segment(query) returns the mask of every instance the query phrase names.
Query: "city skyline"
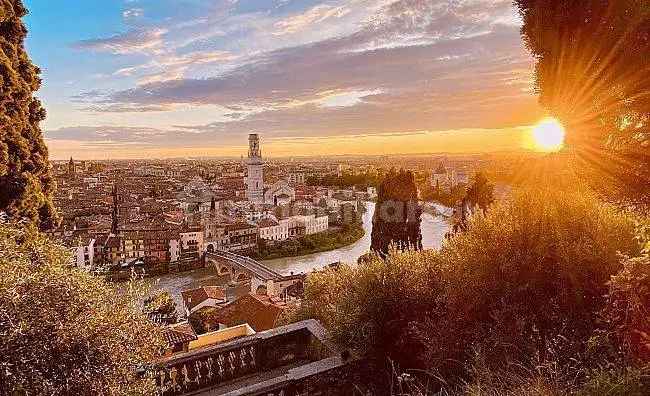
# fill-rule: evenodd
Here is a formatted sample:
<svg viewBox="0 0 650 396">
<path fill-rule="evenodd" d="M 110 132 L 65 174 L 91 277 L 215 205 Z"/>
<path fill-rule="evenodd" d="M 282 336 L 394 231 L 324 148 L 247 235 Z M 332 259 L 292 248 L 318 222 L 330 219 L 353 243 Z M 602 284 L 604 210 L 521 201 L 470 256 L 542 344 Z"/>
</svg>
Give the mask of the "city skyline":
<svg viewBox="0 0 650 396">
<path fill-rule="evenodd" d="M 49 113 L 42 125 L 52 159 L 160 158 L 194 156 L 238 156 L 245 153 L 247 133 L 259 132 L 269 157 L 299 155 L 453 153 L 507 151 L 534 148 L 530 143 L 531 127 L 544 116 L 532 91 L 532 59 L 519 39 L 520 21 L 510 1 L 476 0 L 458 2 L 401 0 L 311 1 L 167 1 L 129 0 L 113 2 L 88 1 L 82 4 L 50 4 L 40 0 L 29 0 L 27 46 L 45 81 L 38 94 Z"/>
</svg>

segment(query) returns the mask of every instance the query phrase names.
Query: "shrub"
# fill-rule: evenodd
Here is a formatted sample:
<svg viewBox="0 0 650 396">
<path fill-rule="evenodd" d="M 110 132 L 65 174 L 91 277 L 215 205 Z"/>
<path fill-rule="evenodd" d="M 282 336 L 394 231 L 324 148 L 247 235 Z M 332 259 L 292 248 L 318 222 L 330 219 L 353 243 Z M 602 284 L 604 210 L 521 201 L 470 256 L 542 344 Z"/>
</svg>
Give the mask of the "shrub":
<svg viewBox="0 0 650 396">
<path fill-rule="evenodd" d="M 440 295 L 442 286 L 434 255 L 429 252 L 419 253 L 408 251 L 403 253 L 395 252 L 384 260 L 379 259 L 377 255 L 372 255 L 362 266 L 356 267 L 344 264 L 335 269 L 327 269 L 321 272 L 311 274 L 306 281 L 304 298 L 294 320 L 315 318 L 328 328 L 337 342 L 346 347 L 364 352 L 385 362 L 391 358 L 397 358 L 400 364 L 407 367 L 421 366 L 420 353 L 424 345 L 412 332 L 414 323 L 428 316 L 438 314 L 437 301 Z"/>
<path fill-rule="evenodd" d="M 607 303 L 603 313 L 610 336 L 614 338 L 613 343 L 621 347 L 625 355 L 633 360 L 639 360 L 647 363 L 650 362 L 650 256 L 646 254 L 636 258 L 626 258 L 623 262 L 623 270 L 614 276 L 609 283 L 609 293 L 607 297 Z"/>
<path fill-rule="evenodd" d="M 393 361 L 400 367 L 427 370 L 452 382 L 469 375 L 469 366 L 475 350 L 481 350 L 486 368 L 498 370 L 512 362 L 523 362 L 555 360 L 560 367 L 581 352 L 598 323 L 599 312 L 604 308 L 608 280 L 621 269 L 619 252 L 633 255 L 639 253 L 639 244 L 634 238 L 634 222 L 631 216 L 599 201 L 585 191 L 554 191 L 550 188 L 519 192 L 510 200 L 495 205 L 485 216 L 479 213 L 471 221 L 468 231 L 450 239 L 440 251 L 393 253 L 383 260 L 377 257 L 367 258 L 357 267 L 345 266 L 311 275 L 306 282 L 305 299 L 296 317 L 312 317 L 324 322 L 338 342 L 362 352 L 371 360 L 384 362 Z"/>
<path fill-rule="evenodd" d="M 143 315 L 139 303 L 141 295 L 133 286 L 120 293 L 102 280 L 69 266 L 71 256 L 66 248 L 49 240 L 30 227 L 18 227 L 0 223 L 0 339 L 0 394 L 46 394 L 57 395 L 94 394 L 119 395 L 131 393 L 151 393 L 151 384 L 135 375 L 138 368 L 156 358 L 163 344 L 160 330 Z"/>
<path fill-rule="evenodd" d="M 497 205 L 486 215 L 473 218 L 469 231 L 452 238 L 438 254 L 447 287 L 445 291 L 446 313 L 444 317 L 428 320 L 422 331 L 432 340 L 428 353 L 431 363 L 438 368 L 448 366 L 450 361 L 464 361 L 468 349 L 480 345 L 490 352 L 496 366 L 511 357 L 517 360 L 524 356 L 538 355 L 543 359 L 550 353 L 557 358 L 572 357 L 579 345 L 590 336 L 595 327 L 599 311 L 604 307 L 608 279 L 621 269 L 619 252 L 635 254 L 640 250 L 634 238 L 634 218 L 610 206 L 602 203 L 585 191 L 555 191 L 551 189 L 534 189 L 518 193 L 509 201 Z"/>
</svg>

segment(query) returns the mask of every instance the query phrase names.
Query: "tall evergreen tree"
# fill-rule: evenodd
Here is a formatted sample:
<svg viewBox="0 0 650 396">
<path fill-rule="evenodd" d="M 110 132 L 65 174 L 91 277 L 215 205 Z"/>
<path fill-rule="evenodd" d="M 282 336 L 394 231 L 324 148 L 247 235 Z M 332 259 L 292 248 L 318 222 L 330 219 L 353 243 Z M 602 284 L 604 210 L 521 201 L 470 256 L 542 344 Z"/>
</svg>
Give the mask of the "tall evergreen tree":
<svg viewBox="0 0 650 396">
<path fill-rule="evenodd" d="M 56 225 L 57 217 L 52 201 L 55 183 L 51 176 L 48 159 L 48 153 L 39 124 L 45 117 L 46 113 L 39 100 L 32 95 L 40 88 L 39 68 L 32 64 L 24 48 L 24 42 L 27 32 L 21 18 L 28 13 L 21 0 L 0 0 L 0 211 L 16 219 L 26 218 L 43 228 L 48 228 Z"/>
<path fill-rule="evenodd" d="M 470 186 L 468 188 L 466 197 L 473 206 L 478 206 L 485 213 L 490 205 L 494 202 L 494 186 L 489 181 L 486 175 L 482 172 L 477 172 L 472 179 Z"/>
<path fill-rule="evenodd" d="M 392 169 L 379 186 L 378 199 L 373 218 L 373 226 L 371 238 L 371 250 L 384 257 L 388 254 L 391 245 L 400 250 L 414 249 L 415 250 L 422 250 L 422 239 L 420 226 L 421 218 L 421 209 L 418 202 L 418 192 L 412 172 Z"/>
<path fill-rule="evenodd" d="M 561 120 L 567 128 L 567 143 L 578 155 L 585 169 L 594 172 L 590 180 L 618 196 L 634 200 L 650 200 L 650 3 L 646 0 L 515 0 L 523 19 L 522 34 L 524 42 L 536 60 L 536 88 L 540 96 L 540 103 L 555 117 Z"/>
</svg>

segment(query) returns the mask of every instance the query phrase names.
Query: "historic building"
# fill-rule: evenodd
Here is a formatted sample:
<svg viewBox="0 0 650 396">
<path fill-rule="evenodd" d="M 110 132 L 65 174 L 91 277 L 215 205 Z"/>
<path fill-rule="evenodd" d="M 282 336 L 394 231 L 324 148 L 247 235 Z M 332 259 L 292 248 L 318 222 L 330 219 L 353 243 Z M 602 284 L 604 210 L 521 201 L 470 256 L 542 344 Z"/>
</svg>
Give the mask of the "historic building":
<svg viewBox="0 0 650 396">
<path fill-rule="evenodd" d="M 70 157 L 67 168 L 67 175 L 69 178 L 73 178 L 74 177 L 76 172 L 76 168 L 75 163 L 72 157 Z"/>
<path fill-rule="evenodd" d="M 264 162 L 261 156 L 261 152 L 259 142 L 259 136 L 256 134 L 249 134 L 249 146 L 248 157 L 246 161 L 247 169 L 247 176 L 245 180 L 246 186 L 246 196 L 249 201 L 253 203 L 260 204 L 264 203 L 264 189 L 263 170 Z"/>
<path fill-rule="evenodd" d="M 264 194 L 264 203 L 271 204 L 275 206 L 284 205 L 288 204 L 295 200 L 295 189 L 289 185 L 289 183 L 285 180 L 280 180 L 265 189 Z"/>
</svg>

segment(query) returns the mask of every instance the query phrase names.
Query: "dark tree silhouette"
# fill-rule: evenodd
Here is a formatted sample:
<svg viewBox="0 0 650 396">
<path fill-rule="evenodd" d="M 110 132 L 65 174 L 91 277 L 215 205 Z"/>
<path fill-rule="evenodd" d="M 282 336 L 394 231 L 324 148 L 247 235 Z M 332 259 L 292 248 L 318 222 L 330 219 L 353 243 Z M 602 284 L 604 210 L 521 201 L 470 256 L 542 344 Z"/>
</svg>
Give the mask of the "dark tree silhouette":
<svg viewBox="0 0 650 396">
<path fill-rule="evenodd" d="M 536 59 L 536 88 L 540 96 L 540 103 L 567 126 L 567 142 L 576 152 L 585 169 L 595 172 L 593 180 L 613 193 L 618 193 L 627 198 L 650 201 L 650 92 L 650 3 L 646 0 L 514 0 L 523 18 L 522 35 L 525 43 Z"/>
<path fill-rule="evenodd" d="M 413 249 L 422 250 L 422 239 L 420 226 L 421 216 L 421 209 L 418 202 L 418 192 L 412 172 L 401 170 L 397 172 L 393 168 L 379 186 L 378 199 L 373 218 L 371 250 L 383 257 L 387 255 L 392 244 L 399 250 Z"/>
<path fill-rule="evenodd" d="M 489 181 L 486 175 L 481 172 L 477 172 L 472 179 L 471 183 L 468 188 L 466 197 L 472 205 L 477 206 L 482 209 L 483 212 L 486 212 L 488 207 L 494 202 L 494 186 Z"/>
<path fill-rule="evenodd" d="M 55 184 L 50 173 L 47 149 L 38 123 L 45 118 L 45 111 L 40 102 L 32 94 L 40 88 L 39 68 L 32 64 L 24 48 L 24 40 L 28 32 L 20 19 L 28 13 L 20 0 L 0 0 L 0 212 L 4 212 L 12 218 L 26 218 L 43 228 L 50 228 L 56 224 L 57 216 L 52 201 Z"/>
</svg>

